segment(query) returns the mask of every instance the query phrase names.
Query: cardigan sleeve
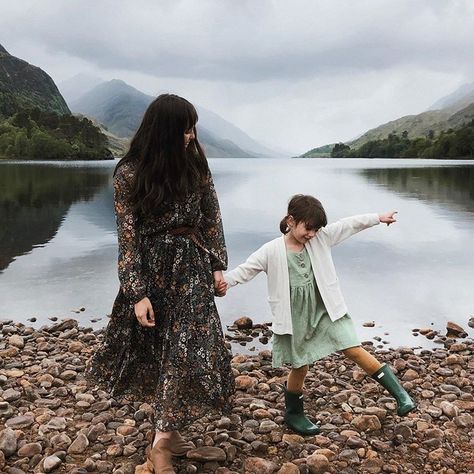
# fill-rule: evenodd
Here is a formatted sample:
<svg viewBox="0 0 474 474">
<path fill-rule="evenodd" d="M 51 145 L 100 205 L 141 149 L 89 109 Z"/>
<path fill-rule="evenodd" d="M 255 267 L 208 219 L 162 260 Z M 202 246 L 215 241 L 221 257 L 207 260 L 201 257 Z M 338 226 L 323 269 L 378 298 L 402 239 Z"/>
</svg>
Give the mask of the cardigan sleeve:
<svg viewBox="0 0 474 474">
<path fill-rule="evenodd" d="M 230 287 L 248 282 L 253 279 L 256 275 L 262 271 L 267 272 L 267 256 L 266 247 L 263 246 L 248 257 L 246 261 L 224 275 L 224 278 Z"/>
<path fill-rule="evenodd" d="M 333 246 L 345 240 L 351 236 L 363 230 L 376 225 L 380 223 L 379 215 L 375 213 L 365 214 L 348 217 L 341 219 L 322 228 L 321 229 L 322 234 L 329 246 Z"/>
</svg>

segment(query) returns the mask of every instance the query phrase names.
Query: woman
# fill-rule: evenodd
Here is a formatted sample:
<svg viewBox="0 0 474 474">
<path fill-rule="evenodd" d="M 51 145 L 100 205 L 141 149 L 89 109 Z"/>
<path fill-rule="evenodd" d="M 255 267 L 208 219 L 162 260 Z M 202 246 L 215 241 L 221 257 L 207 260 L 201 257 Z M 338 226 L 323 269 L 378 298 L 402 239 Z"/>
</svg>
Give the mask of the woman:
<svg viewBox="0 0 474 474">
<path fill-rule="evenodd" d="M 184 454 L 193 446 L 183 440 L 178 430 L 207 413 L 210 409 L 229 410 L 234 383 L 230 365 L 230 354 L 226 348 L 219 317 L 213 295 L 220 295 L 224 282 L 222 272 L 227 267 L 227 255 L 219 206 L 208 164 L 197 138 L 195 126 L 198 118 L 195 108 L 186 100 L 175 95 L 163 94 L 150 104 L 124 158 L 118 163 L 114 175 L 115 207 L 118 229 L 120 290 L 116 299 L 102 346 L 97 350 L 88 367 L 88 375 L 116 397 L 126 396 L 130 400 L 150 403 L 154 409 L 155 438 L 147 458 L 148 467 L 156 472 L 173 473 L 171 456 Z"/>
</svg>

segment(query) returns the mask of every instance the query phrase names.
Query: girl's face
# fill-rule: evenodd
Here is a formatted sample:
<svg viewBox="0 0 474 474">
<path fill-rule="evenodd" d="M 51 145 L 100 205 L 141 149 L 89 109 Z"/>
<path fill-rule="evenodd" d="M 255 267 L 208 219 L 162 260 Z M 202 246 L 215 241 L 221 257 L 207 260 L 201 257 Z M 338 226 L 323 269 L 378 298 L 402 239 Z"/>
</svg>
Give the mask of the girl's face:
<svg viewBox="0 0 474 474">
<path fill-rule="evenodd" d="M 185 147 L 186 149 L 191 140 L 195 139 L 195 137 L 194 126 L 184 132 L 184 141 Z"/>
<path fill-rule="evenodd" d="M 291 215 L 288 219 L 289 233 L 297 242 L 304 245 L 311 239 L 315 236 L 318 230 L 314 229 L 307 229 L 305 223 L 301 221 L 301 222 L 296 223 L 293 217 Z"/>
</svg>

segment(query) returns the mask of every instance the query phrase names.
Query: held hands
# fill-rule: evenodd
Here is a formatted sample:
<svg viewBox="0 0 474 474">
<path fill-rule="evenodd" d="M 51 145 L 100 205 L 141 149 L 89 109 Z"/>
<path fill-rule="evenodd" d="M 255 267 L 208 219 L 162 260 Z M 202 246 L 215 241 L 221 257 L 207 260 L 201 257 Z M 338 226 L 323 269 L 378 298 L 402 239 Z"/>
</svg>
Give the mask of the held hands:
<svg viewBox="0 0 474 474">
<path fill-rule="evenodd" d="M 227 291 L 228 285 L 225 281 L 223 275 L 222 271 L 215 271 L 213 272 L 214 282 L 214 292 L 215 296 L 220 297 L 221 297 L 225 296 Z"/>
<path fill-rule="evenodd" d="M 381 223 L 385 223 L 388 226 L 393 223 L 396 222 L 394 215 L 398 213 L 398 211 L 392 211 L 383 214 L 379 214 L 379 219 Z"/>
<path fill-rule="evenodd" d="M 155 325 L 154 312 L 150 301 L 147 296 L 134 305 L 134 309 L 136 317 L 138 320 L 141 326 L 146 327 L 154 327 Z"/>
</svg>

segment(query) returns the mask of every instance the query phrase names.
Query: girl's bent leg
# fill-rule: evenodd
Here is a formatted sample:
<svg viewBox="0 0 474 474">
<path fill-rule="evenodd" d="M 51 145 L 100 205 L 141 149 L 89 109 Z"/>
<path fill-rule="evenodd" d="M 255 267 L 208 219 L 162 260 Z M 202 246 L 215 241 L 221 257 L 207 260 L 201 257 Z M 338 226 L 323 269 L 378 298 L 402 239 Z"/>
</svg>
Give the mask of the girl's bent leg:
<svg viewBox="0 0 474 474">
<path fill-rule="evenodd" d="M 397 411 L 400 417 L 415 409 L 416 405 L 409 395 L 400 383 L 395 375 L 387 364 L 382 364 L 374 357 L 360 346 L 350 348 L 343 351 L 346 356 L 355 362 L 368 374 L 379 383 L 396 399 L 398 407 Z"/>
<path fill-rule="evenodd" d="M 307 374 L 308 370 L 308 364 L 298 368 L 292 368 L 288 376 L 287 389 L 291 392 L 301 392 L 303 388 L 305 378 Z"/>
<path fill-rule="evenodd" d="M 344 355 L 353 361 L 363 369 L 367 374 L 372 376 L 374 373 L 382 367 L 382 364 L 373 356 L 370 353 L 360 346 L 356 346 L 358 347 L 353 347 L 343 350 Z"/>
</svg>

